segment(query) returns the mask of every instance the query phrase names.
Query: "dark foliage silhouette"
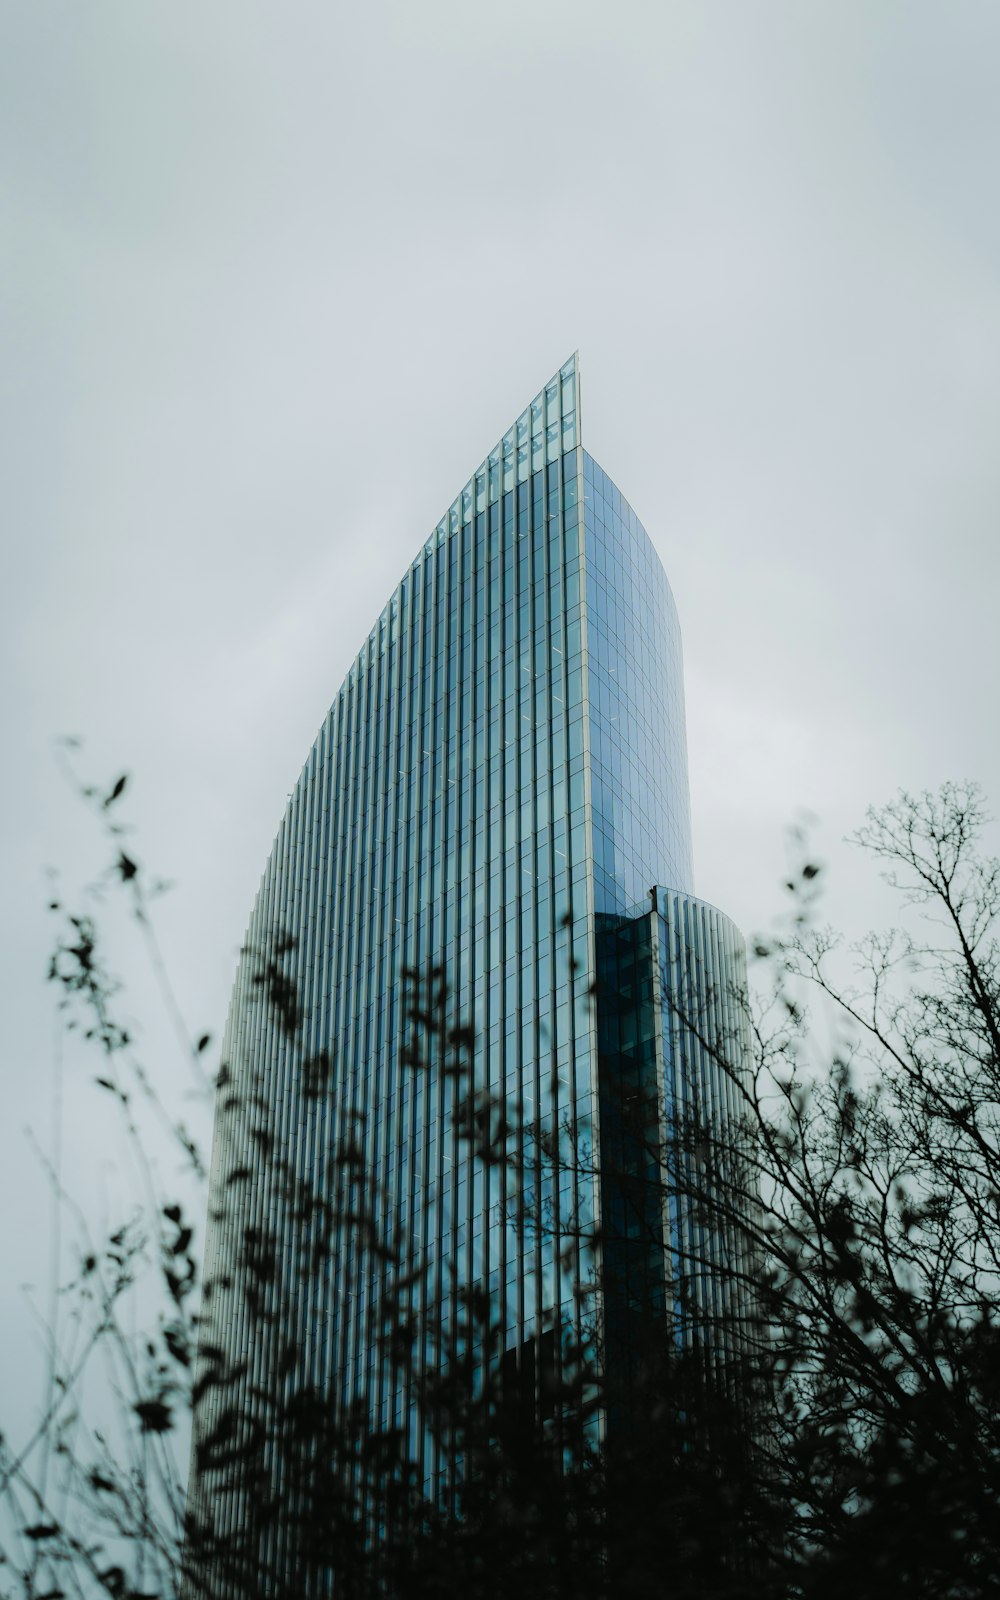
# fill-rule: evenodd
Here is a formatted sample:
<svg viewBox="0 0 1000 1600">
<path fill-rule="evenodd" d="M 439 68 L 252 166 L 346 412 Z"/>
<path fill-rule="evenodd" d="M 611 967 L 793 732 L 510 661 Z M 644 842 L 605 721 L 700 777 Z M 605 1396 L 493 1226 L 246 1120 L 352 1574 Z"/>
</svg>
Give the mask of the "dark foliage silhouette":
<svg viewBox="0 0 1000 1600">
<path fill-rule="evenodd" d="M 449 1085 L 454 1131 L 487 1174 L 511 1227 L 553 1231 L 593 1262 L 593 1284 L 581 1284 L 581 1338 L 553 1327 L 512 1363 L 488 1297 L 451 1275 L 451 1317 L 365 1161 L 357 1127 L 331 1150 L 320 1181 L 296 1178 L 273 1137 L 266 1095 L 223 1062 L 214 1087 L 218 1109 L 265 1162 L 294 1226 L 291 1250 L 249 1206 L 249 1165 L 235 1160 L 215 1188 L 240 1241 L 238 1276 L 223 1282 L 201 1266 L 190 1207 L 155 1190 L 140 1107 L 162 1110 L 120 1011 L 120 992 L 103 959 L 99 912 L 53 906 L 61 928 L 49 975 L 67 1015 L 98 1052 L 97 1088 L 116 1108 L 144 1179 L 142 1202 L 103 1240 L 84 1240 L 53 1341 L 48 1386 L 32 1438 L 0 1444 L 5 1595 L 259 1596 L 531 1596 L 816 1597 L 838 1594 L 985 1597 L 998 1588 L 998 1393 L 1000 1382 L 1000 955 L 996 940 L 1000 868 L 976 852 L 984 811 L 973 788 L 953 786 L 872 812 L 856 841 L 890 872 L 913 925 L 854 951 L 855 978 L 844 983 L 845 951 L 816 921 L 819 868 L 805 858 L 789 881 L 792 910 L 782 935 L 758 942 L 753 1079 L 691 1010 L 679 1019 L 731 1077 L 736 1113 L 710 1114 L 694 1095 L 663 1129 L 640 1082 L 605 1084 L 600 1114 L 616 1131 L 599 1172 L 587 1128 L 524 1122 L 476 1079 L 476 1044 L 438 969 L 409 973 L 405 1066 Z M 333 1399 L 283 1329 L 282 1296 L 327 1266 L 335 1235 L 350 1230 L 360 1272 L 379 1273 L 385 1299 L 375 1355 L 403 1378 L 454 1469 L 447 1483 L 423 1483 L 405 1429 L 375 1426 L 362 1396 Z M 109 833 L 112 881 L 128 899 L 158 971 L 148 879 L 117 822 L 125 781 L 85 792 Z M 304 1021 L 281 931 L 255 958 L 256 979 L 282 1033 L 294 1044 Z M 604 1186 L 604 1226 L 547 1205 L 545 1179 L 574 1167 Z M 115 1367 L 113 1415 L 98 1429 L 84 1421 L 84 1376 L 107 1356 Z M 238 1303 L 257 1362 L 252 1388 L 212 1319 Z M 669 1294 L 652 1289 L 641 1264 L 663 1245 L 662 1216 L 671 1206 L 686 1222 L 671 1235 Z M 336 1063 L 316 1054 L 302 1056 L 303 1095 L 317 1105 L 336 1092 Z M 207 1086 L 211 1041 L 203 1033 L 184 1047 Z M 204 1169 L 186 1129 L 171 1130 L 193 1173 Z M 194 1419 L 194 1474 L 187 1494 L 184 1421 Z"/>
</svg>

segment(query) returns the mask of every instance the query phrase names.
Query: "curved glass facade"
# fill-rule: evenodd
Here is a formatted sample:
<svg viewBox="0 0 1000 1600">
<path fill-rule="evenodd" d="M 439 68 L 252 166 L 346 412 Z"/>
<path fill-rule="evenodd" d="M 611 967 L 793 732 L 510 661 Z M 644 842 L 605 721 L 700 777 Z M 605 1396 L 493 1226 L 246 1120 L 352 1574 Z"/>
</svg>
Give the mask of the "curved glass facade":
<svg viewBox="0 0 1000 1600">
<path fill-rule="evenodd" d="M 603 919 L 648 917 L 652 885 L 690 896 L 691 870 L 680 632 L 663 567 L 632 509 L 581 444 L 579 366 L 574 356 L 532 401 L 454 500 L 375 621 L 333 703 L 292 793 L 256 898 L 233 996 L 224 1049 L 229 1075 L 216 1121 L 211 1194 L 240 1193 L 239 1206 L 212 1204 L 205 1278 L 214 1285 L 206 1337 L 246 1365 L 247 1383 L 264 1380 L 269 1358 L 261 1326 L 281 1327 L 313 1382 L 343 1396 L 364 1396 L 374 1426 L 403 1427 L 429 1481 L 452 1470 L 423 1435 L 414 1397 L 398 1388 L 375 1354 L 383 1266 L 355 1235 L 345 1235 L 323 1274 L 303 1288 L 289 1177 L 305 1178 L 319 1194 L 339 1180 L 327 1167 L 336 1141 L 353 1130 L 383 1198 L 385 1227 L 408 1235 L 429 1270 L 422 1290 L 447 1317 L 455 1282 L 477 1281 L 493 1298 L 510 1349 L 576 1317 L 582 1261 L 549 1238 L 520 1237 L 505 1221 L 500 1198 L 449 1129 L 447 1087 L 400 1064 L 406 1021 L 403 970 L 441 966 L 452 991 L 454 1012 L 474 1029 L 477 1081 L 512 1104 L 525 1122 L 554 1127 L 568 1114 L 600 1127 L 599 1018 L 592 999 Z M 600 1186 L 566 1173 L 550 1202 L 587 1220 L 600 1212 Z M 248 1296 L 248 1236 L 276 1267 Z M 311 1095 L 310 1072 L 328 1072 L 332 1093 Z M 294 1031 L 285 1026 L 281 1003 L 295 1008 Z"/>
<path fill-rule="evenodd" d="M 587 710 L 595 905 L 597 913 L 623 913 L 646 901 L 652 885 L 665 882 L 686 893 L 693 888 L 680 626 L 666 575 L 650 539 L 620 491 L 590 456 L 584 454 Z"/>
</svg>

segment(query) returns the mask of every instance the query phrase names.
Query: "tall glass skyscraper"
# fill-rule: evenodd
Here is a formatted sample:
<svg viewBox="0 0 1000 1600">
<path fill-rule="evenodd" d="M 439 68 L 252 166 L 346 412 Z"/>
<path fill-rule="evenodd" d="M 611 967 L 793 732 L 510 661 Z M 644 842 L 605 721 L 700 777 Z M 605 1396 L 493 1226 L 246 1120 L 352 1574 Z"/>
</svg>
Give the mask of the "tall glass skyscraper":
<svg viewBox="0 0 1000 1600">
<path fill-rule="evenodd" d="M 511 1103 L 525 1123 L 556 1128 L 567 1116 L 593 1129 L 597 1173 L 565 1170 L 548 1200 L 553 1212 L 596 1221 L 616 1203 L 600 1179 L 601 1124 L 614 1086 L 633 1073 L 651 1089 L 664 1126 L 693 1087 L 721 1110 L 732 1089 L 705 1036 L 737 1035 L 743 940 L 721 913 L 693 899 L 680 631 L 670 588 L 653 545 L 622 493 L 582 446 L 580 370 L 575 356 L 537 394 L 461 489 L 374 622 L 332 704 L 292 793 L 257 894 L 230 1010 L 214 1150 L 206 1279 L 213 1287 L 204 1338 L 245 1366 L 245 1384 L 264 1381 L 265 1324 L 295 1344 L 299 1369 L 332 1394 L 363 1397 L 372 1426 L 405 1429 L 428 1480 L 450 1470 L 424 1438 L 417 1405 L 376 1353 L 385 1265 L 347 1232 L 323 1271 L 305 1283 L 295 1264 L 294 1178 L 323 1194 L 331 1148 L 349 1131 L 381 1196 L 386 1226 L 404 1231 L 427 1270 L 420 1288 L 447 1320 L 455 1283 L 478 1283 L 493 1297 L 505 1351 L 527 1351 L 577 1318 L 584 1246 L 561 1250 L 551 1231 L 512 1229 L 487 1174 L 450 1128 L 448 1085 L 408 1069 L 400 1060 L 406 1025 L 403 969 L 442 968 L 455 1017 L 471 1025 L 477 1081 Z M 694 1223 L 675 1205 L 664 1222 L 657 1272 L 669 1297 L 673 1260 Z M 697 1037 L 678 1022 L 693 993 L 712 1014 Z M 330 1094 L 310 1093 L 311 1073 L 328 1073 Z M 256 1272 L 254 1249 L 268 1258 L 268 1273 Z"/>
</svg>

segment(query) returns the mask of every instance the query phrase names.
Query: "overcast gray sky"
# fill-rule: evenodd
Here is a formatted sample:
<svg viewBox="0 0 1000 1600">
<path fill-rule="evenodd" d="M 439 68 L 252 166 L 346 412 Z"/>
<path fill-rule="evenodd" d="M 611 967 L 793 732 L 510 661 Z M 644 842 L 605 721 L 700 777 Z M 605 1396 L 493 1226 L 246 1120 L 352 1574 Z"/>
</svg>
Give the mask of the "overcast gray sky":
<svg viewBox="0 0 1000 1600">
<path fill-rule="evenodd" d="M 178 886 L 162 907 L 165 955 L 191 1026 L 221 1028 L 242 928 L 289 789 L 348 664 L 402 570 L 469 473 L 555 367 L 581 349 L 586 444 L 627 495 L 662 553 L 684 625 L 697 889 L 752 929 L 777 907 L 784 825 L 804 807 L 818 816 L 838 914 L 861 921 L 879 898 L 837 843 L 872 800 L 953 777 L 978 778 L 1000 805 L 996 728 L 1000 379 L 1000 9 L 995 0 L 504 0 L 366 0 L 363 5 L 301 0 L 0 0 L 0 335 L 5 723 L 4 1156 L 0 1186 L 8 1289 L 41 1259 L 21 1125 L 44 1123 L 51 1048 L 44 865 L 90 870 L 89 835 L 53 771 L 51 738 L 67 731 L 87 737 L 86 770 L 103 777 L 129 768 L 140 855 Z M 69 1139 L 84 1183 L 101 1159 L 95 1098 L 77 1097 Z"/>
</svg>

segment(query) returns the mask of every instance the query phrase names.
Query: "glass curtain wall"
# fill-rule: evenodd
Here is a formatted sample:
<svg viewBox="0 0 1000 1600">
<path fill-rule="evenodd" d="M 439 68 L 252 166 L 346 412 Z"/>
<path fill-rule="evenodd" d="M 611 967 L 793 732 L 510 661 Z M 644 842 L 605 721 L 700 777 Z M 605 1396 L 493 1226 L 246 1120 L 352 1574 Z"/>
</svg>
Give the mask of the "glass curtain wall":
<svg viewBox="0 0 1000 1600">
<path fill-rule="evenodd" d="M 248 1383 L 263 1381 L 273 1356 L 247 1298 L 247 1230 L 278 1263 L 275 1278 L 259 1290 L 262 1308 L 303 1353 L 297 1373 L 345 1397 L 365 1395 L 374 1426 L 403 1426 L 429 1480 L 449 1472 L 423 1435 L 414 1397 L 396 1387 L 375 1357 L 381 1266 L 355 1237 L 344 1234 L 322 1279 L 302 1282 L 300 1231 L 287 1198 L 289 1176 L 331 1194 L 339 1179 L 326 1165 L 337 1140 L 356 1128 L 367 1169 L 387 1190 L 385 1228 L 412 1236 L 417 1257 L 429 1266 L 426 1294 L 448 1319 L 452 1270 L 489 1288 L 512 1349 L 576 1314 L 577 1264 L 559 1261 L 553 1242 L 519 1238 L 448 1126 L 448 1086 L 400 1065 L 405 1030 L 403 970 L 441 966 L 451 989 L 453 1014 L 474 1029 L 477 1079 L 512 1104 L 523 1121 L 594 1117 L 593 879 L 587 776 L 587 640 L 584 562 L 584 457 L 579 445 L 579 374 L 574 356 L 532 401 L 453 502 L 381 613 L 339 691 L 292 794 L 259 890 L 235 986 L 225 1044 L 231 1095 L 268 1108 L 264 1139 L 251 1135 L 248 1109 L 217 1120 L 211 1189 L 219 1195 L 237 1169 L 246 1201 L 238 1208 L 214 1207 L 206 1275 L 216 1283 L 207 1336 L 248 1361 Z M 262 974 L 271 965 L 301 1014 L 294 1040 Z M 309 1095 L 309 1065 L 329 1061 L 334 1092 L 319 1099 Z M 561 1203 L 593 1216 L 593 1195 L 566 1191 Z"/>
<path fill-rule="evenodd" d="M 472 1027 L 477 1082 L 509 1103 L 523 1123 L 554 1127 L 566 1115 L 590 1126 L 600 1151 L 599 1007 L 597 929 L 643 915 L 647 925 L 629 957 L 651 986 L 668 932 L 652 933 L 650 891 L 658 883 L 689 897 L 691 865 L 680 633 L 669 585 L 649 538 L 617 488 L 581 446 L 579 365 L 575 356 L 545 385 L 467 482 L 390 597 L 341 686 L 292 793 L 258 892 L 235 985 L 224 1047 L 228 1075 L 216 1120 L 206 1278 L 214 1283 L 204 1337 L 246 1364 L 246 1386 L 267 1381 L 279 1334 L 300 1352 L 293 1377 L 346 1399 L 362 1395 L 374 1428 L 403 1428 L 426 1481 L 446 1485 L 457 1464 L 436 1458 L 412 1395 L 379 1362 L 376 1337 L 388 1268 L 357 1234 L 345 1231 L 319 1274 L 301 1271 L 309 1237 L 289 1197 L 297 1184 L 333 1201 L 345 1178 L 331 1167 L 331 1150 L 351 1133 L 384 1199 L 380 1228 L 410 1238 L 427 1302 L 448 1321 L 453 1281 L 479 1283 L 491 1294 L 508 1352 L 575 1324 L 587 1261 L 508 1225 L 500 1196 L 449 1127 L 449 1083 L 408 1069 L 401 1060 L 407 1029 L 404 969 L 442 968 L 454 1017 Z M 586 1225 L 600 1215 L 600 1183 L 567 1170 L 549 1204 Z M 663 1105 L 670 1099 L 663 1023 L 641 1070 L 658 1075 Z M 243 1511 L 235 1492 L 217 1513 L 237 1526 Z M 222 1402 L 209 1396 L 200 1428 L 209 1432 Z M 331 1093 L 311 1093 L 315 1074 L 326 1073 Z M 274 1269 L 255 1276 L 254 1251 Z M 216 1203 L 236 1187 L 239 1205 Z"/>
</svg>

